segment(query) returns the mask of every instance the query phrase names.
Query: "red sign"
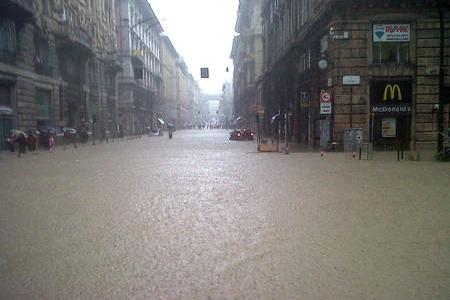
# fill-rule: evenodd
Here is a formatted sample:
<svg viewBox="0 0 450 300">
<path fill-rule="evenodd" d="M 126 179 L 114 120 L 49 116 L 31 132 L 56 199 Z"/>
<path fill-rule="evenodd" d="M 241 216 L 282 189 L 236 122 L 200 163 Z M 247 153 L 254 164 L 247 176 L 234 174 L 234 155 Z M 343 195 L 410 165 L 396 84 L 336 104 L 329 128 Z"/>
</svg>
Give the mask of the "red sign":
<svg viewBox="0 0 450 300">
<path fill-rule="evenodd" d="M 326 92 L 327 91 L 322 91 L 321 96 L 321 102 L 331 102 L 331 97 L 330 93 Z"/>
</svg>

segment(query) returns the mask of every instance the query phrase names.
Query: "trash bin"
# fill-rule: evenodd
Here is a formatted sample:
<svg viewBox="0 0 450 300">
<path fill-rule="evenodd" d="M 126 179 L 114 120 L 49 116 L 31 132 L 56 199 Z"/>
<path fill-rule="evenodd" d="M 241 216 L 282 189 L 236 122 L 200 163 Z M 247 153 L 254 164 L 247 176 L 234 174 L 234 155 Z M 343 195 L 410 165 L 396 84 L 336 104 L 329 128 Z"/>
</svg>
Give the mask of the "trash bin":
<svg viewBox="0 0 450 300">
<path fill-rule="evenodd" d="M 356 151 L 362 146 L 363 138 L 363 129 L 361 128 L 348 128 L 344 130 L 344 151 L 349 152 Z"/>
</svg>

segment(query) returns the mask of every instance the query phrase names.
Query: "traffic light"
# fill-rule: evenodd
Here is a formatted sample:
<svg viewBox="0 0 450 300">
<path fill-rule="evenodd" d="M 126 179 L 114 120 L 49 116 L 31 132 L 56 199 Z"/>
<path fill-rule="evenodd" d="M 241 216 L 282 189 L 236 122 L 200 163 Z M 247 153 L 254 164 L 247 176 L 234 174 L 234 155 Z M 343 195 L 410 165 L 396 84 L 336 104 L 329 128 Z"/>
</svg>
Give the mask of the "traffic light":
<svg viewBox="0 0 450 300">
<path fill-rule="evenodd" d="M 202 68 L 200 69 L 201 73 L 201 78 L 209 78 L 209 68 Z"/>
</svg>

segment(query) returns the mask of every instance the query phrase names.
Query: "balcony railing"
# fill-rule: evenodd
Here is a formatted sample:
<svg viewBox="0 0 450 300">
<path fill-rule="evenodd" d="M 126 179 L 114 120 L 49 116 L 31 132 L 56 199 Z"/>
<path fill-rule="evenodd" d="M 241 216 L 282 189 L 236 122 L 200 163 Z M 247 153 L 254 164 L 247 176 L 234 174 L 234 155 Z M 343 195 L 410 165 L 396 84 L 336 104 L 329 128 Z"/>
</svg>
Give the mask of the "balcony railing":
<svg viewBox="0 0 450 300">
<path fill-rule="evenodd" d="M 21 18 L 25 19 L 30 18 L 35 15 L 36 9 L 36 0 L 0 0 L 0 9 L 1 9 L 6 7 L 8 10 Z"/>
<path fill-rule="evenodd" d="M 0 62 L 1 62 L 9 64 L 14 64 L 16 59 L 16 54 L 17 53 L 6 50 L 0 49 Z"/>
<path fill-rule="evenodd" d="M 63 39 L 67 42 L 86 49 L 86 50 L 93 51 L 93 39 L 91 35 L 86 30 L 72 24 L 66 21 L 60 23 L 56 31 L 56 35 Z"/>
<path fill-rule="evenodd" d="M 53 66 L 50 65 L 45 63 L 35 63 L 35 72 L 39 74 L 51 77 L 53 76 Z"/>
</svg>

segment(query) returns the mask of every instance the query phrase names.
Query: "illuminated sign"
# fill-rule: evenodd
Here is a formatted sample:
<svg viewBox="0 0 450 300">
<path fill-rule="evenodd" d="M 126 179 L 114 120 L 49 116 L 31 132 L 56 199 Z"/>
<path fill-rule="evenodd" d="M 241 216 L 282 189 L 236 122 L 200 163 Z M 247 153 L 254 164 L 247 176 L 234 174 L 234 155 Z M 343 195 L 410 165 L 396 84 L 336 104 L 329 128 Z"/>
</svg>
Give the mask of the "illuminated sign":
<svg viewBox="0 0 450 300">
<path fill-rule="evenodd" d="M 393 115 L 398 114 L 411 114 L 412 108 L 411 109 L 412 97 L 412 85 L 411 81 L 405 80 L 394 80 L 390 81 L 372 81 L 370 85 L 370 102 L 371 112 L 377 114 L 389 114 Z"/>
<path fill-rule="evenodd" d="M 392 86 L 391 84 L 387 84 L 384 91 L 383 101 L 387 101 L 388 100 L 387 96 L 390 95 L 390 100 L 396 100 L 396 99 L 401 101 L 402 99 L 402 95 L 401 90 L 398 84 L 396 84 Z M 397 98 L 395 97 L 397 94 Z"/>
</svg>

